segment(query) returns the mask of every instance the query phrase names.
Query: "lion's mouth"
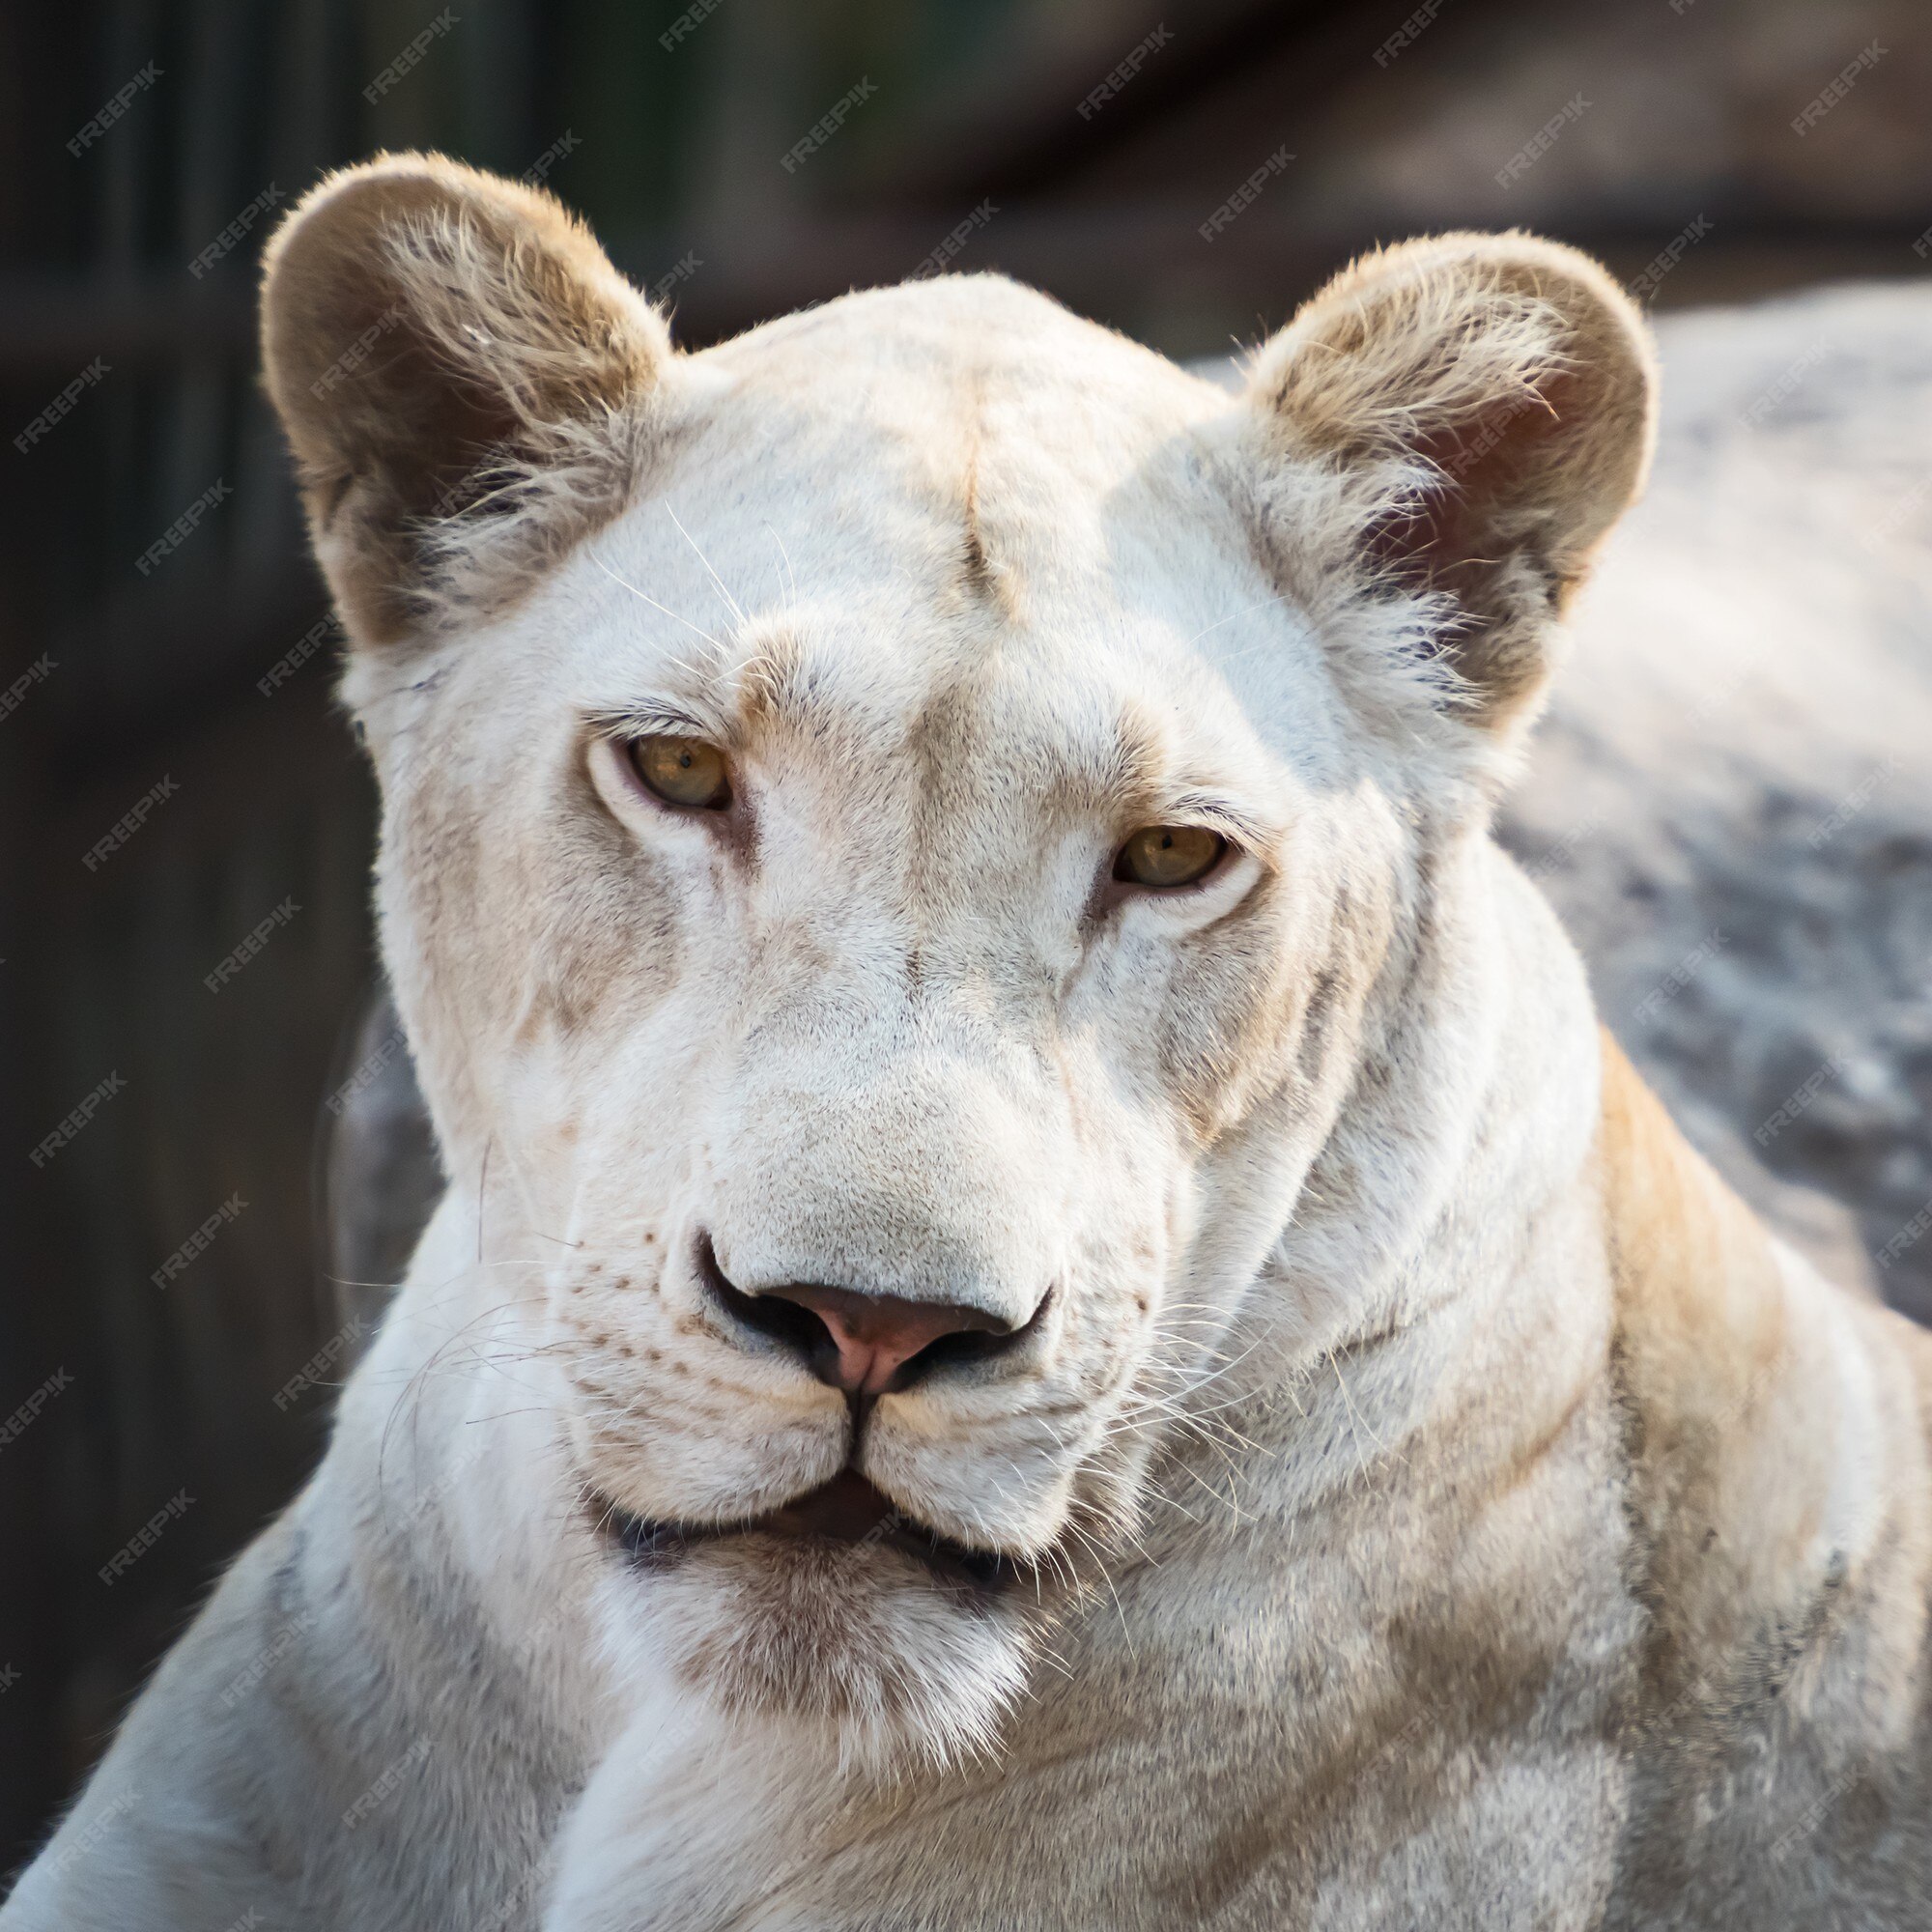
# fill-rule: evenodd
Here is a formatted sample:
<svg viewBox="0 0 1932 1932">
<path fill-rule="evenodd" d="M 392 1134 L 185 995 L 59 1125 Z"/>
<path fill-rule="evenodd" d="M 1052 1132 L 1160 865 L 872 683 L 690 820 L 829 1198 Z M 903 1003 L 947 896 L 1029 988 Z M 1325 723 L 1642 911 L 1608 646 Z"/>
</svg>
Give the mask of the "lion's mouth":
<svg viewBox="0 0 1932 1932">
<path fill-rule="evenodd" d="M 847 1468 L 817 1489 L 759 1517 L 720 1523 L 693 1523 L 639 1518 L 604 1496 L 590 1499 L 601 1533 L 639 1567 L 656 1570 L 672 1566 L 696 1548 L 735 1538 L 764 1536 L 796 1543 L 811 1542 L 853 1548 L 885 1546 L 912 1558 L 942 1581 L 981 1591 L 995 1590 L 1018 1578 L 1023 1566 L 1006 1554 L 965 1546 L 911 1519 L 858 1471 Z"/>
</svg>

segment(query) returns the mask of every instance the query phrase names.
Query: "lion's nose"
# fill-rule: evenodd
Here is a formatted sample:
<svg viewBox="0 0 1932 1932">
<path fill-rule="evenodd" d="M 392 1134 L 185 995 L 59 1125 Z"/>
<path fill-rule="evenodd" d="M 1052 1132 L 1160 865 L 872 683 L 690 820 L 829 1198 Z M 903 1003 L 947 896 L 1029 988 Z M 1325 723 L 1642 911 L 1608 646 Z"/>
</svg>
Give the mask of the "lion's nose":
<svg viewBox="0 0 1932 1932">
<path fill-rule="evenodd" d="M 766 1291 L 754 1300 L 789 1303 L 815 1321 L 822 1334 L 805 1336 L 807 1363 L 820 1379 L 850 1394 L 875 1395 L 905 1386 L 922 1371 L 942 1361 L 976 1358 L 995 1351 L 1011 1341 L 1012 1330 L 995 1317 L 972 1307 L 869 1295 L 839 1288 L 804 1284 L 788 1284 Z"/>
<path fill-rule="evenodd" d="M 715 1294 L 738 1321 L 789 1347 L 820 1380 L 850 1395 L 870 1397 L 902 1389 L 941 1363 L 980 1360 L 1010 1348 L 1025 1331 L 983 1310 L 961 1304 L 921 1301 L 810 1283 L 784 1283 L 747 1293 L 727 1279 L 706 1248 L 704 1272 Z"/>
</svg>

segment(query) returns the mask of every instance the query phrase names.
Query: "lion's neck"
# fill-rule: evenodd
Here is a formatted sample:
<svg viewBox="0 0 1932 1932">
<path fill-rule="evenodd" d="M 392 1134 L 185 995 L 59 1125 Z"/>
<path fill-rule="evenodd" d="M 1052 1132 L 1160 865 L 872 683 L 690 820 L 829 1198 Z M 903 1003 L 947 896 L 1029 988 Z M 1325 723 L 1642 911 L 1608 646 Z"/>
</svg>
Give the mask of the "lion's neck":
<svg viewBox="0 0 1932 1932">
<path fill-rule="evenodd" d="M 1597 1020 L 1579 966 L 1542 899 L 1499 856 L 1482 849 L 1461 862 L 1489 870 L 1491 890 L 1452 895 L 1480 910 L 1463 924 L 1441 926 L 1404 976 L 1406 1011 L 1325 1146 L 1228 1351 L 1245 1366 L 1213 1385 L 1232 1421 L 1262 1448 L 1254 1483 L 1282 1510 L 1318 1511 L 1322 1499 L 1390 1479 L 1397 1463 L 1453 1461 L 1476 1479 L 1575 1453 L 1595 1460 L 1629 1494 L 1628 1520 L 1608 1526 L 1620 1543 L 1634 1525 L 1643 1595 L 1667 1597 L 1709 1644 L 1814 1593 L 1831 1564 L 1863 1538 L 1853 1498 L 1870 1483 L 1876 1397 L 1865 1327 L 1886 1318 L 1830 1286 L 1777 1243 L 1688 1145 Z M 1894 1348 L 1916 1357 L 1924 1345 L 1901 1327 Z"/>
<path fill-rule="evenodd" d="M 1899 1497 L 1886 1498 L 1887 1473 L 1923 1467 L 1912 1361 L 1925 1352 L 1919 1334 L 1823 1279 L 1775 1240 L 1687 1142 L 1605 1032 L 1597 1185 L 1615 1294 L 1614 1375 L 1628 1420 L 1629 1505 L 1637 1545 L 1639 1587 L 1654 1611 L 1651 1670 L 1655 1694 L 1687 1701 L 1736 1696 L 1741 1676 L 1763 1669 L 1767 1642 L 1811 1624 L 1865 1562 Z"/>
</svg>

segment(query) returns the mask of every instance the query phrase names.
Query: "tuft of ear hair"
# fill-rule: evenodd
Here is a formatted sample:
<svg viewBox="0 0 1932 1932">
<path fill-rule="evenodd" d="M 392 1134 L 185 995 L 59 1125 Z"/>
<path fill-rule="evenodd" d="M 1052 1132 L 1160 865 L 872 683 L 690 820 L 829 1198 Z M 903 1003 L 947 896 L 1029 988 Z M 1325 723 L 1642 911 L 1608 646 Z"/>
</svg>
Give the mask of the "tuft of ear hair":
<svg viewBox="0 0 1932 1932">
<path fill-rule="evenodd" d="M 289 213 L 265 253 L 261 346 L 267 382 L 298 465 L 313 541 L 351 636 L 361 644 L 384 643 L 421 629 L 441 608 L 470 609 L 513 594 L 548 559 L 622 507 L 637 473 L 650 398 L 673 354 L 663 319 L 614 270 L 585 229 L 548 194 L 430 155 L 385 156 L 327 178 Z"/>
<path fill-rule="evenodd" d="M 1517 233 L 1449 234 L 1378 250 L 1354 262 L 1319 292 L 1263 350 L 1251 373 L 1247 400 L 1262 412 L 1268 464 L 1296 470 L 1300 484 L 1274 502 L 1274 522 L 1315 526 L 1268 533 L 1301 569 L 1374 597 L 1408 593 L 1431 612 L 1418 626 L 1468 715 L 1498 731 L 1527 713 L 1552 668 L 1556 622 L 1606 532 L 1642 489 L 1655 438 L 1654 355 L 1638 309 L 1597 263 L 1570 247 Z"/>
</svg>

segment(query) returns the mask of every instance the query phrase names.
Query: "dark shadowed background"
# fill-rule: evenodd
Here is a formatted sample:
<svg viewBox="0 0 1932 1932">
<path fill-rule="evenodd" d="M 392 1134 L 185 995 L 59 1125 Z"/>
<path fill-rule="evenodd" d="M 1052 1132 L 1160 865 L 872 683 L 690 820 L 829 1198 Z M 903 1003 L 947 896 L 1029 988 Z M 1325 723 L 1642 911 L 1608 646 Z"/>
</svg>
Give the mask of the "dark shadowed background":
<svg viewBox="0 0 1932 1932">
<path fill-rule="evenodd" d="M 1593 249 L 1658 307 L 1700 304 L 1840 278 L 1923 275 L 1932 213 L 1932 33 L 1920 0 L 143 0 L 55 6 L 0 9 L 0 1866 L 10 1867 L 43 1829 L 222 1563 L 289 1495 L 320 1452 L 353 1298 L 327 1277 L 390 1266 L 382 1231 L 331 1244 L 317 1151 L 323 1098 L 384 1049 L 380 1021 L 354 1037 L 370 989 L 371 787 L 330 696 L 333 646 L 275 432 L 256 386 L 251 307 L 259 247 L 280 212 L 326 169 L 385 147 L 427 146 L 547 184 L 590 218 L 620 267 L 674 308 L 677 334 L 697 346 L 799 304 L 936 266 L 1007 270 L 1177 355 L 1212 355 L 1254 342 L 1355 249 L 1427 229 L 1524 224 Z M 1805 1178 L 1833 1184 L 1829 1148 Z"/>
</svg>

